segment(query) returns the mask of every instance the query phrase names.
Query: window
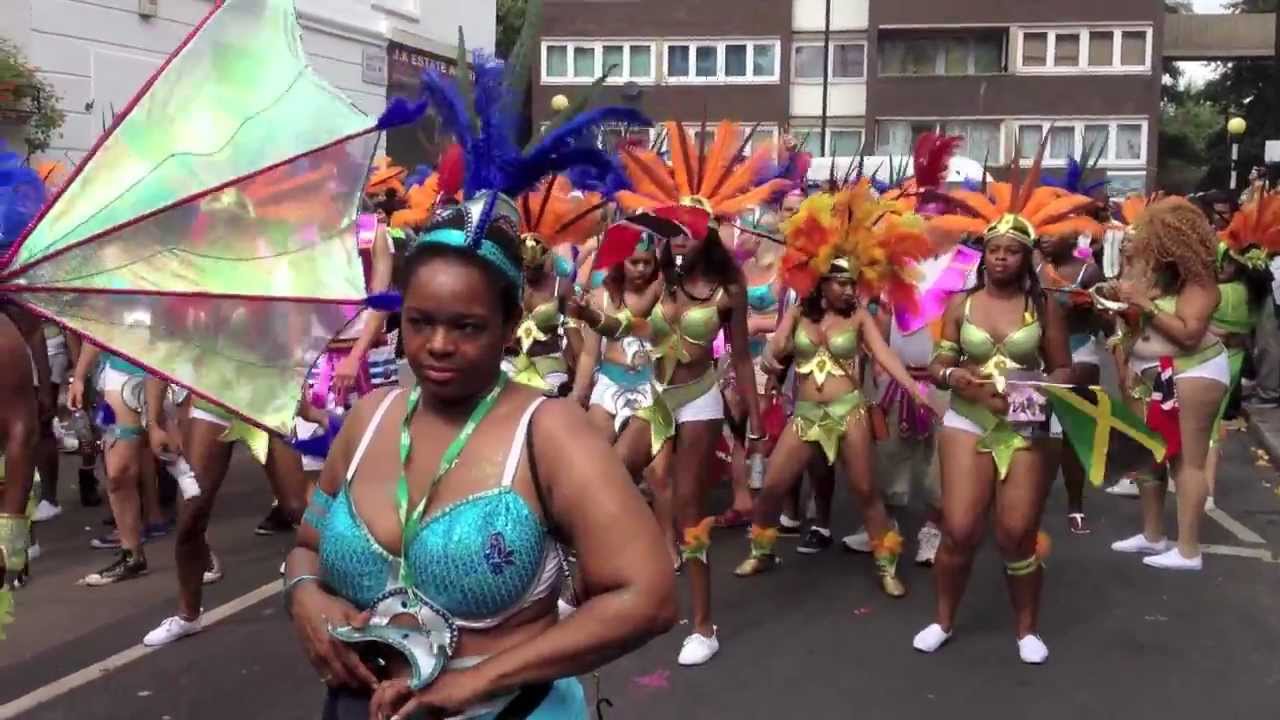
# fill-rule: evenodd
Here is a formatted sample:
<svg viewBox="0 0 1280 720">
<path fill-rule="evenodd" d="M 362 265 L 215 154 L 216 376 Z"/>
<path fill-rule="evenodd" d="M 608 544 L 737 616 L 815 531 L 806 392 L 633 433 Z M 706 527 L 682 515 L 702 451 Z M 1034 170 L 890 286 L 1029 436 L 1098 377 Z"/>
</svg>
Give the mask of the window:
<svg viewBox="0 0 1280 720">
<path fill-rule="evenodd" d="M 1089 36 L 1089 47 L 1088 66 L 1093 67 L 1111 67 L 1114 63 L 1114 39 L 1115 33 L 1111 31 L 1090 31 Z"/>
<path fill-rule="evenodd" d="M 744 78 L 748 76 L 748 45 L 744 44 L 731 44 L 725 46 L 725 77 Z"/>
<path fill-rule="evenodd" d="M 613 153 L 625 137 L 631 144 L 646 148 L 650 148 L 652 144 L 654 135 L 654 128 L 641 128 L 629 126 L 613 125 L 608 125 L 601 128 L 599 139 L 600 148 Z"/>
<path fill-rule="evenodd" d="M 688 77 L 690 74 L 690 47 L 686 45 L 671 45 L 667 47 L 667 69 L 666 73 L 669 78 L 674 77 Z"/>
<path fill-rule="evenodd" d="M 1107 188 L 1108 194 L 1113 197 L 1125 197 L 1132 194 L 1146 194 L 1146 173 L 1122 173 L 1108 172 L 1106 178 L 1108 183 Z"/>
<path fill-rule="evenodd" d="M 1151 28 L 1099 28 L 1025 29 L 1020 31 L 1019 70 L 1031 72 L 1125 72 L 1150 71 L 1151 63 L 1150 54 Z"/>
<path fill-rule="evenodd" d="M 1000 123 L 995 121 L 952 119 L 940 120 L 890 120 L 877 122 L 876 155 L 911 155 L 918 138 L 926 132 L 939 132 L 966 138 L 958 154 L 982 161 L 998 162 L 1000 158 Z"/>
<path fill-rule="evenodd" d="M 823 67 L 824 51 L 822 46 L 814 45 L 796 45 L 795 50 L 795 58 L 793 74 L 796 80 L 821 80 L 823 76 Z"/>
<path fill-rule="evenodd" d="M 665 48 L 666 67 L 665 74 L 667 82 L 678 83 L 757 83 L 778 82 L 778 41 L 764 41 L 730 40 L 719 42 L 667 42 Z"/>
<path fill-rule="evenodd" d="M 830 49 L 830 70 L 828 77 L 831 82 L 852 81 L 860 81 L 865 79 L 866 47 L 864 42 L 832 42 Z M 810 44 L 796 44 L 793 68 L 793 79 L 797 81 L 818 82 L 823 81 L 824 45 Z"/>
<path fill-rule="evenodd" d="M 652 56 L 655 48 L 652 44 L 614 41 L 599 42 L 591 41 L 552 41 L 543 43 L 543 82 L 550 84 L 588 84 L 608 72 L 608 83 L 615 84 L 632 81 L 646 83 L 654 83 Z"/>
<path fill-rule="evenodd" d="M 915 34 L 889 35 L 882 39 L 879 51 L 880 75 L 911 75 L 915 76 L 992 74 L 1004 72 L 1004 34 L 997 32 L 981 32 L 962 35 Z"/>
<path fill-rule="evenodd" d="M 1145 121 L 1129 120 L 1111 121 L 1101 120 L 1071 120 L 1054 122 L 1051 130 L 1047 121 L 1018 121 L 1016 133 L 1020 160 L 1025 164 L 1029 164 L 1038 150 L 1041 137 L 1048 132 L 1049 142 L 1045 157 L 1046 164 L 1063 164 L 1070 157 L 1106 166 L 1143 165 L 1146 159 L 1147 125 Z"/>
<path fill-rule="evenodd" d="M 837 80 L 860 80 L 865 78 L 865 43 L 833 43 L 832 48 L 832 65 L 831 78 Z"/>
<path fill-rule="evenodd" d="M 828 129 L 827 155 L 833 157 L 849 157 L 858 156 L 862 153 L 863 139 L 863 131 L 859 129 Z"/>
<path fill-rule="evenodd" d="M 568 45 L 549 45 L 545 47 L 544 78 L 565 78 L 569 77 L 568 68 Z"/>
<path fill-rule="evenodd" d="M 1022 35 L 1022 67 L 1047 67 L 1049 40 L 1050 34 L 1043 32 L 1029 32 Z"/>
<path fill-rule="evenodd" d="M 1142 124 L 1132 124 L 1126 123 L 1116 125 L 1116 142 L 1115 159 L 1134 161 L 1140 160 L 1144 157 L 1143 128 Z"/>
<path fill-rule="evenodd" d="M 820 129 L 812 128 L 803 128 L 801 129 L 796 129 L 794 133 L 799 142 L 800 150 L 809 154 L 814 157 L 821 157 L 823 152 Z"/>
</svg>

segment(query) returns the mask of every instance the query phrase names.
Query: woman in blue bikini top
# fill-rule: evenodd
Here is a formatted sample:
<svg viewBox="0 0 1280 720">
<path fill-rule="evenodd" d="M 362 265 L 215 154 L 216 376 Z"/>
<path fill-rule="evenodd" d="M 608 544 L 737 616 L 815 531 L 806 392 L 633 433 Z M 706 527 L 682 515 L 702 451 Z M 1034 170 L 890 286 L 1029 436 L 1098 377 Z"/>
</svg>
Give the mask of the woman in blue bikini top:
<svg viewBox="0 0 1280 720">
<path fill-rule="evenodd" d="M 520 262 L 514 232 L 507 232 L 502 201 L 483 239 L 467 239 L 485 199 L 481 196 L 444 212 L 405 260 L 402 337 L 416 386 L 374 394 L 358 403 L 336 439 L 287 565 L 285 602 L 312 664 L 329 687 L 324 718 L 404 717 L 425 709 L 451 717 L 580 717 L 586 714 L 582 690 L 575 679 L 671 626 L 674 618 L 673 579 L 657 528 L 619 460 L 577 407 L 507 381 L 499 369 L 504 347 L 520 317 Z M 562 543 L 575 552 L 587 598 L 566 620 L 557 617 Z"/>
</svg>

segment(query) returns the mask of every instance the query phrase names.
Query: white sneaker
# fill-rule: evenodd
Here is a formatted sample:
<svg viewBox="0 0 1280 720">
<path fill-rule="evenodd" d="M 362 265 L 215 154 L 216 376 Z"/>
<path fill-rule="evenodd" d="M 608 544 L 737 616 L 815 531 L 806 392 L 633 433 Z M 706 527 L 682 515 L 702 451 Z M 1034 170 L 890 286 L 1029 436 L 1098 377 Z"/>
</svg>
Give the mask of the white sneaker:
<svg viewBox="0 0 1280 720">
<path fill-rule="evenodd" d="M 1106 489 L 1105 493 L 1123 497 L 1140 497 L 1140 491 L 1138 486 L 1132 475 L 1125 475 L 1117 482 Z"/>
<path fill-rule="evenodd" d="M 841 543 L 846 550 L 862 553 L 871 553 L 871 543 L 867 530 L 863 527 L 853 534 L 843 537 Z"/>
<path fill-rule="evenodd" d="M 1166 537 L 1154 543 L 1148 540 L 1140 533 L 1129 538 L 1112 543 L 1111 548 L 1114 551 L 1126 553 L 1159 554 L 1167 551 L 1174 546 Z"/>
<path fill-rule="evenodd" d="M 1042 664 L 1047 660 L 1049 653 L 1047 646 L 1039 636 L 1033 634 L 1025 636 L 1017 642 L 1020 657 L 1023 662 L 1029 664 Z"/>
<path fill-rule="evenodd" d="M 206 585 L 216 583 L 223 578 L 223 570 L 219 559 L 217 555 L 211 552 L 210 555 L 210 564 L 204 571 L 202 577 L 202 584 Z"/>
<path fill-rule="evenodd" d="M 29 546 L 27 551 L 28 561 L 34 560 L 40 557 L 42 553 L 41 547 L 38 543 L 34 543 Z"/>
<path fill-rule="evenodd" d="M 41 500 L 36 507 L 32 517 L 32 522 L 44 522 L 52 519 L 60 515 L 63 511 L 61 507 L 46 500 Z"/>
<path fill-rule="evenodd" d="M 190 635 L 200 632 L 202 628 L 199 617 L 191 622 L 178 616 L 173 616 L 166 619 L 157 627 L 144 636 L 143 645 L 149 647 L 157 647 L 165 645 Z"/>
<path fill-rule="evenodd" d="M 683 641 L 681 650 L 678 656 L 678 664 L 682 666 L 698 666 L 706 663 L 719 651 L 719 644 L 715 628 L 710 638 L 694 632 Z"/>
<path fill-rule="evenodd" d="M 279 575 L 283 577 L 286 573 L 286 569 L 287 559 L 280 564 L 279 569 Z"/>
<path fill-rule="evenodd" d="M 917 537 L 918 546 L 915 560 L 916 564 L 932 566 L 939 548 L 942 534 L 939 528 L 932 523 L 926 523 L 920 530 Z"/>
<path fill-rule="evenodd" d="M 864 526 L 855 533 L 842 538 L 842 545 L 848 550 L 861 553 L 872 553 L 872 547 L 868 532 Z M 893 530 L 899 530 L 896 521 L 891 524 Z"/>
<path fill-rule="evenodd" d="M 1217 508 L 1215 501 L 1213 496 L 1207 496 L 1205 504 L 1205 511 L 1208 512 L 1216 510 Z"/>
<path fill-rule="evenodd" d="M 1189 571 L 1201 571 L 1203 566 L 1202 555 L 1197 555 L 1193 558 L 1185 558 L 1176 547 L 1160 554 L 1142 559 L 1145 565 L 1161 569 Z"/>
<path fill-rule="evenodd" d="M 944 631 L 942 627 L 937 623 L 933 623 L 928 626 L 915 635 L 913 639 L 913 648 L 918 651 L 926 653 L 932 653 L 939 649 L 951 636 L 951 633 Z"/>
</svg>

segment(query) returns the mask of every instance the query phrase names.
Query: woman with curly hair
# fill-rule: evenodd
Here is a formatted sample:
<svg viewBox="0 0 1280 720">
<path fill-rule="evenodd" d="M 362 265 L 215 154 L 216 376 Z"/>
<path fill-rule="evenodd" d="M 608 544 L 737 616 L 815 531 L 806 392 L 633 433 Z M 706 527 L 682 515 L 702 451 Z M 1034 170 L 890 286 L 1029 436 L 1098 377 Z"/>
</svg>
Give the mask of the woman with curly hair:
<svg viewBox="0 0 1280 720">
<path fill-rule="evenodd" d="M 1168 443 L 1169 466 L 1139 477 L 1143 520 L 1142 532 L 1111 545 L 1118 552 L 1148 554 L 1143 563 L 1156 568 L 1199 571 L 1202 567 L 1198 532 L 1208 491 L 1206 467 L 1212 428 L 1231 380 L 1227 352 L 1222 340 L 1210 330 L 1211 319 L 1221 299 L 1215 260 L 1218 239 L 1204 214 L 1185 198 L 1171 197 L 1152 202 L 1134 224 L 1125 274 L 1115 287 L 1116 298 L 1142 311 L 1139 329 L 1127 344 L 1133 396 L 1149 401 L 1148 424 L 1163 432 Z M 1170 473 L 1176 482 L 1179 537 L 1176 548 L 1165 535 L 1163 516 L 1166 488 Z"/>
</svg>

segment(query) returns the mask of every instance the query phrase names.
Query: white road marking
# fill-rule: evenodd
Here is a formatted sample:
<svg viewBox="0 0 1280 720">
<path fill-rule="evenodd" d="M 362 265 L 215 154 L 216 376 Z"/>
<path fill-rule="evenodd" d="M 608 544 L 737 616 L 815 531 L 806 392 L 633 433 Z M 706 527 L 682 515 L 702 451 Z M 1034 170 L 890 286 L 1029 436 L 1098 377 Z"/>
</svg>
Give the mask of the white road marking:
<svg viewBox="0 0 1280 720">
<path fill-rule="evenodd" d="M 1243 542 L 1253 544 L 1266 544 L 1266 540 L 1227 514 L 1219 508 L 1215 508 L 1206 511 L 1207 515 L 1212 518 Z"/>
<path fill-rule="evenodd" d="M 0 720 L 6 720 L 19 717 L 40 705 L 110 673 L 162 647 L 146 647 L 140 643 L 0 706 Z M 278 581 L 272 581 L 204 614 L 202 621 L 203 627 L 207 628 L 232 615 L 280 592 L 282 584 Z"/>
<path fill-rule="evenodd" d="M 1269 550 L 1260 548 L 1248 548 L 1208 544 L 1201 544 L 1201 551 L 1206 554 L 1232 556 L 1257 559 L 1265 562 L 1280 563 L 1280 558 L 1276 557 L 1274 553 Z"/>
</svg>

